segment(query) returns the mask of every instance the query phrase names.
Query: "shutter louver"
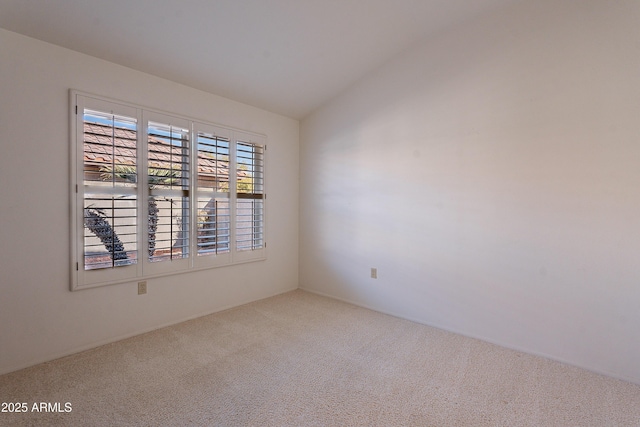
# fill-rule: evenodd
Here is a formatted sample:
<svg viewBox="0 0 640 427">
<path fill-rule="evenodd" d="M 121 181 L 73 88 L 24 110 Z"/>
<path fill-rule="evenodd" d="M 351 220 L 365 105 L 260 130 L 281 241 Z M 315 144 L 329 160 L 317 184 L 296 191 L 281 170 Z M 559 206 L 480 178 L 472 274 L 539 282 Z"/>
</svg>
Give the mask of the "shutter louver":
<svg viewBox="0 0 640 427">
<path fill-rule="evenodd" d="M 150 262 L 159 262 L 185 258 L 189 257 L 189 181 L 190 177 L 189 162 L 189 130 L 163 123 L 149 122 L 147 129 L 147 140 L 148 164 L 147 179 L 149 192 L 148 201 L 148 257 Z"/>
<path fill-rule="evenodd" d="M 137 263 L 137 235 L 136 231 L 137 203 L 137 192 L 136 119 L 102 112 L 85 109 L 83 113 L 83 163 L 84 201 L 83 212 L 84 234 L 84 269 L 89 270 L 109 268 Z"/>
<path fill-rule="evenodd" d="M 198 147 L 197 151 L 198 167 L 197 190 L 198 227 L 197 240 L 197 256 L 215 255 L 229 252 L 230 244 L 229 161 L 229 139 L 218 137 L 211 134 L 199 132 L 197 138 Z"/>
<path fill-rule="evenodd" d="M 236 251 L 249 251 L 264 248 L 264 146 L 246 142 L 236 142 Z"/>
</svg>

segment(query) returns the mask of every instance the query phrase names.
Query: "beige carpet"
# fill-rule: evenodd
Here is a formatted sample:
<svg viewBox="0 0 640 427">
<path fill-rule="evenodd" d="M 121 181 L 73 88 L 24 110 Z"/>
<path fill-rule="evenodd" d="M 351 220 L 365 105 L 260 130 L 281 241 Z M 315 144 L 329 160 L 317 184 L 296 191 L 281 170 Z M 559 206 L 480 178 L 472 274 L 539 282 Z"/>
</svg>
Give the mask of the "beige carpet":
<svg viewBox="0 0 640 427">
<path fill-rule="evenodd" d="M 5 402 L 26 402 L 30 410 L 26 413 L 0 413 L 0 425 L 128 426 L 464 426 L 640 426 L 640 387 L 568 366 L 360 308 L 299 290 L 146 334 L 0 377 L 0 401 Z M 58 403 L 62 411 L 68 401 L 72 412 L 31 412 L 34 402 Z"/>
</svg>

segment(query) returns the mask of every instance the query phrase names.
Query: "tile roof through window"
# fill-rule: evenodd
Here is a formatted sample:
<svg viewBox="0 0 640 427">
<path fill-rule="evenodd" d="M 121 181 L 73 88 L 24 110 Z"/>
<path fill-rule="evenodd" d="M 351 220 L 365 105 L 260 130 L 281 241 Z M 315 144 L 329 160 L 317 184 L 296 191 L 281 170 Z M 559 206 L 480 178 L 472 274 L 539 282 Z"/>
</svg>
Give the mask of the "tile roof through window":
<svg viewBox="0 0 640 427">
<path fill-rule="evenodd" d="M 134 130 L 123 129 L 95 123 L 84 123 L 84 164 L 98 165 L 102 164 L 107 165 L 134 165 L 136 157 L 136 134 Z M 179 164 L 182 160 L 182 148 L 178 148 L 178 153 L 172 153 L 172 149 L 176 150 L 176 146 L 172 146 L 162 139 L 150 135 L 149 142 L 153 144 L 153 151 L 149 151 L 149 162 L 151 166 L 174 163 Z M 198 175 L 229 177 L 229 160 L 217 160 L 207 153 L 198 150 Z M 237 177 L 245 177 L 249 175 L 246 171 L 238 170 Z"/>
</svg>

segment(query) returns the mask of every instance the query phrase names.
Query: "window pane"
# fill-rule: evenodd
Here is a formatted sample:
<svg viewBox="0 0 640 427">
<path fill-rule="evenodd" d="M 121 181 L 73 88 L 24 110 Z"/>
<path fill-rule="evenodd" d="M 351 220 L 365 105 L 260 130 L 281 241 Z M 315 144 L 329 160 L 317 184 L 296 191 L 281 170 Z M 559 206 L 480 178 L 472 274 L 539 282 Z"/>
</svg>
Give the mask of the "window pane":
<svg viewBox="0 0 640 427">
<path fill-rule="evenodd" d="M 190 176 L 189 159 L 189 130 L 167 124 L 154 122 L 149 122 L 147 131 L 148 135 L 148 185 L 150 195 L 148 199 L 148 255 L 151 262 L 168 261 L 174 259 L 180 259 L 189 257 L 189 180 Z"/>
<path fill-rule="evenodd" d="M 84 185 L 117 186 L 127 186 L 134 187 L 137 181 L 136 168 L 137 163 L 136 148 L 137 137 L 136 132 L 136 119 L 132 118 L 94 111 L 85 109 L 83 118 L 84 134 L 83 146 L 84 168 Z"/>
<path fill-rule="evenodd" d="M 229 252 L 230 236 L 230 210 L 228 198 L 217 198 L 198 197 L 198 239 L 197 244 L 199 256 L 225 253 Z"/>
<path fill-rule="evenodd" d="M 189 221 L 189 197 L 179 197 L 169 198 L 165 197 L 151 196 L 148 201 L 149 205 L 148 239 L 149 259 L 152 262 L 167 261 L 174 259 L 188 258 L 189 253 L 188 225 Z"/>
<path fill-rule="evenodd" d="M 238 251 L 261 249 L 264 245 L 263 226 L 264 217 L 263 212 L 263 200 L 259 199 L 252 200 L 250 199 L 237 199 L 236 222 L 236 245 Z"/>
<path fill-rule="evenodd" d="M 116 196 L 104 194 L 94 194 L 85 196 L 84 207 L 84 270 L 109 268 L 137 263 L 137 252 L 136 223 L 137 209 L 135 196 Z"/>
<path fill-rule="evenodd" d="M 263 179 L 264 163 L 263 165 L 264 154 L 262 146 L 249 143 L 237 142 L 237 149 L 236 157 L 237 167 L 237 193 L 254 194 L 262 194 L 264 184 Z"/>
<path fill-rule="evenodd" d="M 197 137 L 198 147 L 198 181 L 197 185 L 199 190 L 212 190 L 216 192 L 229 192 L 229 140 L 218 138 L 212 135 L 200 132 Z"/>
<path fill-rule="evenodd" d="M 198 256 L 212 255 L 230 252 L 230 216 L 229 193 L 229 161 L 230 147 L 228 139 L 219 137 L 200 131 L 197 136 L 198 150 L 197 160 L 198 172 L 197 186 L 198 194 L 198 229 L 197 252 Z"/>
<path fill-rule="evenodd" d="M 163 189 L 179 189 L 188 190 L 189 184 L 189 130 L 165 124 L 150 122 L 148 126 L 148 178 L 150 188 Z"/>
<path fill-rule="evenodd" d="M 84 270 L 111 268 L 137 263 L 137 231 L 136 227 L 137 203 L 135 192 L 137 180 L 137 157 L 136 153 L 137 135 L 137 119 L 88 109 L 84 109 L 82 118 L 83 134 L 83 179 L 85 187 L 83 208 L 84 242 Z"/>
</svg>

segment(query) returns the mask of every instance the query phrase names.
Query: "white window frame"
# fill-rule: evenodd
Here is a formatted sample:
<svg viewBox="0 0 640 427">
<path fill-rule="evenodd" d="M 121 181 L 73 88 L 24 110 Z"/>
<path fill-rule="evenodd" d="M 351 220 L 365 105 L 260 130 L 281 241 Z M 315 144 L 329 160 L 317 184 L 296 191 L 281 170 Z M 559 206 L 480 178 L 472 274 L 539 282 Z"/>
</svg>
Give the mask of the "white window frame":
<svg viewBox="0 0 640 427">
<path fill-rule="evenodd" d="M 266 136 L 160 111 L 71 89 L 70 94 L 71 115 L 70 120 L 70 146 L 71 176 L 70 180 L 71 258 L 70 262 L 71 278 L 70 287 L 72 291 L 95 287 L 143 280 L 164 276 L 266 259 L 266 203 L 266 187 L 262 185 L 261 192 L 262 220 L 261 224 L 262 246 L 251 250 L 239 251 L 236 245 L 237 166 L 236 161 L 236 147 L 238 142 L 250 143 L 260 147 L 262 170 L 260 180 L 265 180 L 266 160 Z M 90 191 L 92 186 L 84 186 L 84 109 L 92 110 L 135 118 L 137 125 L 137 184 L 134 190 L 126 190 L 136 194 L 136 209 L 137 262 L 131 265 L 91 270 L 84 270 L 84 216 L 85 190 Z M 185 258 L 150 263 L 148 255 L 148 199 L 150 192 L 147 181 L 148 161 L 147 145 L 149 121 L 174 125 L 189 130 L 189 186 L 183 193 L 189 197 L 189 252 Z M 228 139 L 229 151 L 228 162 L 229 248 L 228 252 L 198 256 L 198 197 L 214 193 L 198 191 L 198 145 L 197 140 L 199 132 Z M 171 194 L 171 190 L 165 190 L 163 194 Z"/>
</svg>

